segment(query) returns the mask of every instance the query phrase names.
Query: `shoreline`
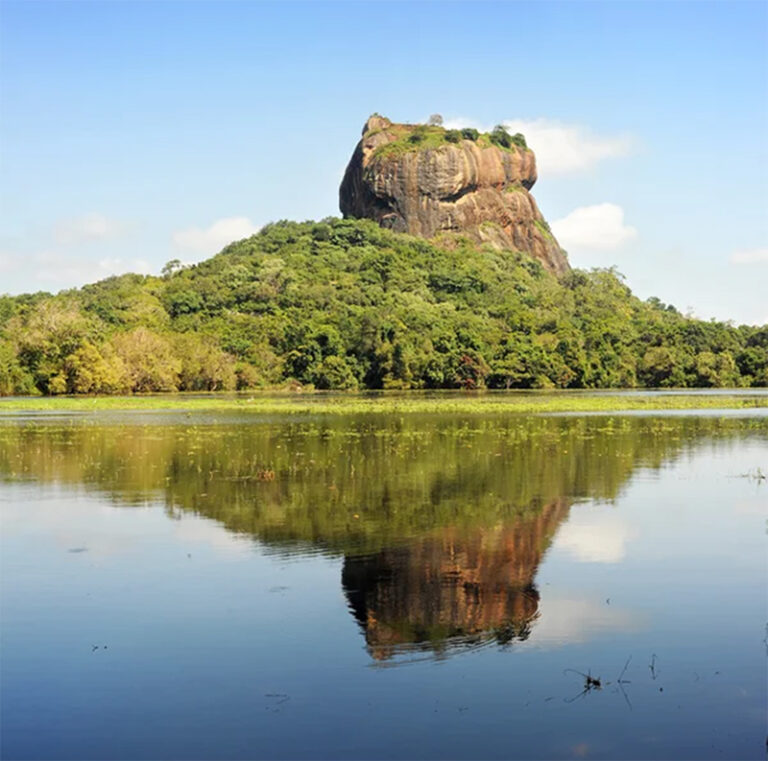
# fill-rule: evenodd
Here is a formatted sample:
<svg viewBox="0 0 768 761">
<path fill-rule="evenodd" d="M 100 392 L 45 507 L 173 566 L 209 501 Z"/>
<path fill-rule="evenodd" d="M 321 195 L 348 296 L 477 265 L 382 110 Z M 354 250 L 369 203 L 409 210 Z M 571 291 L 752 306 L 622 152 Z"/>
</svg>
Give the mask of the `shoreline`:
<svg viewBox="0 0 768 761">
<path fill-rule="evenodd" d="M 614 412 L 684 410 L 741 409 L 745 410 L 768 408 L 768 389 L 714 390 L 647 390 L 628 389 L 609 391 L 586 390 L 558 392 L 516 391 L 506 392 L 399 392 L 325 393 L 321 392 L 277 394 L 273 392 L 244 394 L 236 397 L 230 394 L 184 394 L 89 397 L 0 397 L 0 420 L 6 413 L 39 412 L 159 411 L 175 412 L 232 411 L 291 415 L 304 414 L 418 414 L 453 413 L 476 414 L 572 412 Z"/>
</svg>

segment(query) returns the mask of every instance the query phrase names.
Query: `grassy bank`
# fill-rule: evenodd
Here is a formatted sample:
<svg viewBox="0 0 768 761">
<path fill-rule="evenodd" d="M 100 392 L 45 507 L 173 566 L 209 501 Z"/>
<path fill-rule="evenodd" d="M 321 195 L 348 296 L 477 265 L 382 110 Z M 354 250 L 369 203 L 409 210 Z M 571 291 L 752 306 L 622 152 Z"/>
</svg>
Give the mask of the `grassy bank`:
<svg viewBox="0 0 768 761">
<path fill-rule="evenodd" d="M 612 412 L 646 410 L 745 409 L 768 407 L 768 395 L 750 394 L 732 394 L 650 393 L 644 394 L 620 393 L 453 393 L 429 395 L 416 392 L 409 394 L 326 394 L 322 393 L 245 395 L 240 396 L 211 394 L 206 396 L 180 394 L 147 396 L 65 397 L 33 397 L 0 399 L 0 414 L 31 411 L 70 412 L 90 412 L 120 410 L 155 411 L 229 411 L 277 414 L 356 414 L 463 413 L 475 414 L 577 412 Z"/>
</svg>

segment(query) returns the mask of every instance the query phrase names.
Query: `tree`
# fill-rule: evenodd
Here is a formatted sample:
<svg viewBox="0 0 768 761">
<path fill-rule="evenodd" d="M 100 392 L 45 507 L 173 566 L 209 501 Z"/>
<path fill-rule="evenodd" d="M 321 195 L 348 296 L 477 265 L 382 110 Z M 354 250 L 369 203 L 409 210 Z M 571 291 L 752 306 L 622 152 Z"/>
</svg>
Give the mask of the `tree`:
<svg viewBox="0 0 768 761">
<path fill-rule="evenodd" d="M 174 342 L 174 348 L 181 360 L 181 367 L 179 375 L 179 390 L 203 390 L 207 391 L 234 390 L 237 385 L 235 358 L 220 349 L 212 339 L 191 333 L 177 336 Z"/>
<path fill-rule="evenodd" d="M 332 355 L 322 360 L 312 373 L 312 380 L 317 389 L 352 389 L 357 388 L 358 383 L 354 373 L 345 358 L 336 355 Z"/>
<path fill-rule="evenodd" d="M 696 360 L 697 385 L 713 387 L 727 387 L 737 385 L 739 375 L 735 360 L 729 352 L 714 353 L 709 351 L 698 353 Z"/>
<path fill-rule="evenodd" d="M 669 387 L 686 385 L 683 370 L 672 348 L 665 346 L 657 346 L 648 349 L 643 356 L 640 365 L 640 376 L 645 386 L 653 387 Z"/>
<path fill-rule="evenodd" d="M 15 351 L 9 342 L 0 339 L 0 396 L 17 394 L 21 395 L 32 394 L 36 391 L 33 377 L 20 363 Z"/>
<path fill-rule="evenodd" d="M 116 393 L 125 388 L 134 391 L 229 389 L 280 385 L 292 381 L 328 388 L 454 388 L 458 385 L 527 388 L 551 385 L 570 388 L 768 384 L 768 329 L 689 319 L 657 301 L 643 302 L 633 296 L 619 274 L 611 270 L 574 271 L 558 280 L 529 255 L 484 247 L 453 234 L 437 242 L 394 233 L 369 220 L 326 219 L 319 223 L 277 222 L 251 238 L 229 245 L 221 254 L 166 278 L 130 275 L 110 279 L 58 295 L 40 294 L 0 298 L 0 393 Z M 436 130 L 421 126 L 429 141 Z"/>
<path fill-rule="evenodd" d="M 112 341 L 116 353 L 124 362 L 131 392 L 178 391 L 179 377 L 182 366 L 181 360 L 174 354 L 171 343 L 168 339 L 145 328 L 137 328 L 127 333 L 119 334 Z"/>
<path fill-rule="evenodd" d="M 16 354 L 21 365 L 28 368 L 34 379 L 36 387 L 43 393 L 63 393 L 66 387 L 64 368 L 65 358 L 80 347 L 94 332 L 93 327 L 76 302 L 65 297 L 54 297 L 34 305 L 24 318 L 17 316 L 9 321 L 6 331 L 15 341 Z"/>
<path fill-rule="evenodd" d="M 455 381 L 458 386 L 467 389 L 481 388 L 485 386 L 485 379 L 490 370 L 487 364 L 481 355 L 474 355 L 467 353 L 460 356 L 455 374 Z"/>
<path fill-rule="evenodd" d="M 62 377 L 65 382 L 64 391 L 76 394 L 109 394 L 124 393 L 130 389 L 130 381 L 123 359 L 117 355 L 111 345 L 107 345 L 101 350 L 89 342 L 86 342 L 66 358 Z"/>
<path fill-rule="evenodd" d="M 166 278 L 166 279 L 179 272 L 184 268 L 181 260 L 177 259 L 172 259 L 166 263 L 163 267 L 161 271 L 162 276 Z"/>
<path fill-rule="evenodd" d="M 491 142 L 505 148 L 510 148 L 512 144 L 512 140 L 511 136 L 507 130 L 503 125 L 499 124 L 493 130 L 490 135 Z"/>
</svg>

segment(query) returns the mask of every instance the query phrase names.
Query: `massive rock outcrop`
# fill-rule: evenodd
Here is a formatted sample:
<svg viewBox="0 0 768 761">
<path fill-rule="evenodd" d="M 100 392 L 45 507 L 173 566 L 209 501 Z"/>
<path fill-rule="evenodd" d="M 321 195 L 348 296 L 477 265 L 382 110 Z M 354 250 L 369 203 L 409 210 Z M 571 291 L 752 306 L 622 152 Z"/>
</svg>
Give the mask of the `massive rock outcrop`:
<svg viewBox="0 0 768 761">
<path fill-rule="evenodd" d="M 395 124 L 375 114 L 365 124 L 362 137 L 351 158 L 340 187 L 340 207 L 344 217 L 369 218 L 393 230 L 431 238 L 442 233 L 458 233 L 481 243 L 488 243 L 497 248 L 526 252 L 540 261 L 551 272 L 561 276 L 569 270 L 567 259 L 556 241 L 529 191 L 537 179 L 535 156 L 520 139 L 500 145 L 487 134 L 464 135 L 438 126 Z"/>
</svg>

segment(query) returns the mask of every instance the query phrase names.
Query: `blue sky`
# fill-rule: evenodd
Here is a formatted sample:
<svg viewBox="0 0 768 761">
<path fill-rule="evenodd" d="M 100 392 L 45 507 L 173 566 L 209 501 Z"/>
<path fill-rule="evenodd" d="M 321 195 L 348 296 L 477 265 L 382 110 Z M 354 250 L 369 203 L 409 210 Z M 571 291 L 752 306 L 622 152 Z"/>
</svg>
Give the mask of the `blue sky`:
<svg viewBox="0 0 768 761">
<path fill-rule="evenodd" d="M 406 3 L 5 2 L 0 5 L 0 292 L 54 291 L 127 270 L 157 272 L 170 258 L 198 261 L 271 220 L 320 218 L 338 214 L 337 186 L 367 116 L 375 110 L 397 121 L 419 121 L 438 111 L 449 122 L 491 127 L 502 120 L 523 131 L 537 154 L 540 178 L 533 193 L 576 267 L 617 266 L 640 297 L 656 296 L 698 316 L 755 323 L 768 321 L 768 2 Z"/>
</svg>

